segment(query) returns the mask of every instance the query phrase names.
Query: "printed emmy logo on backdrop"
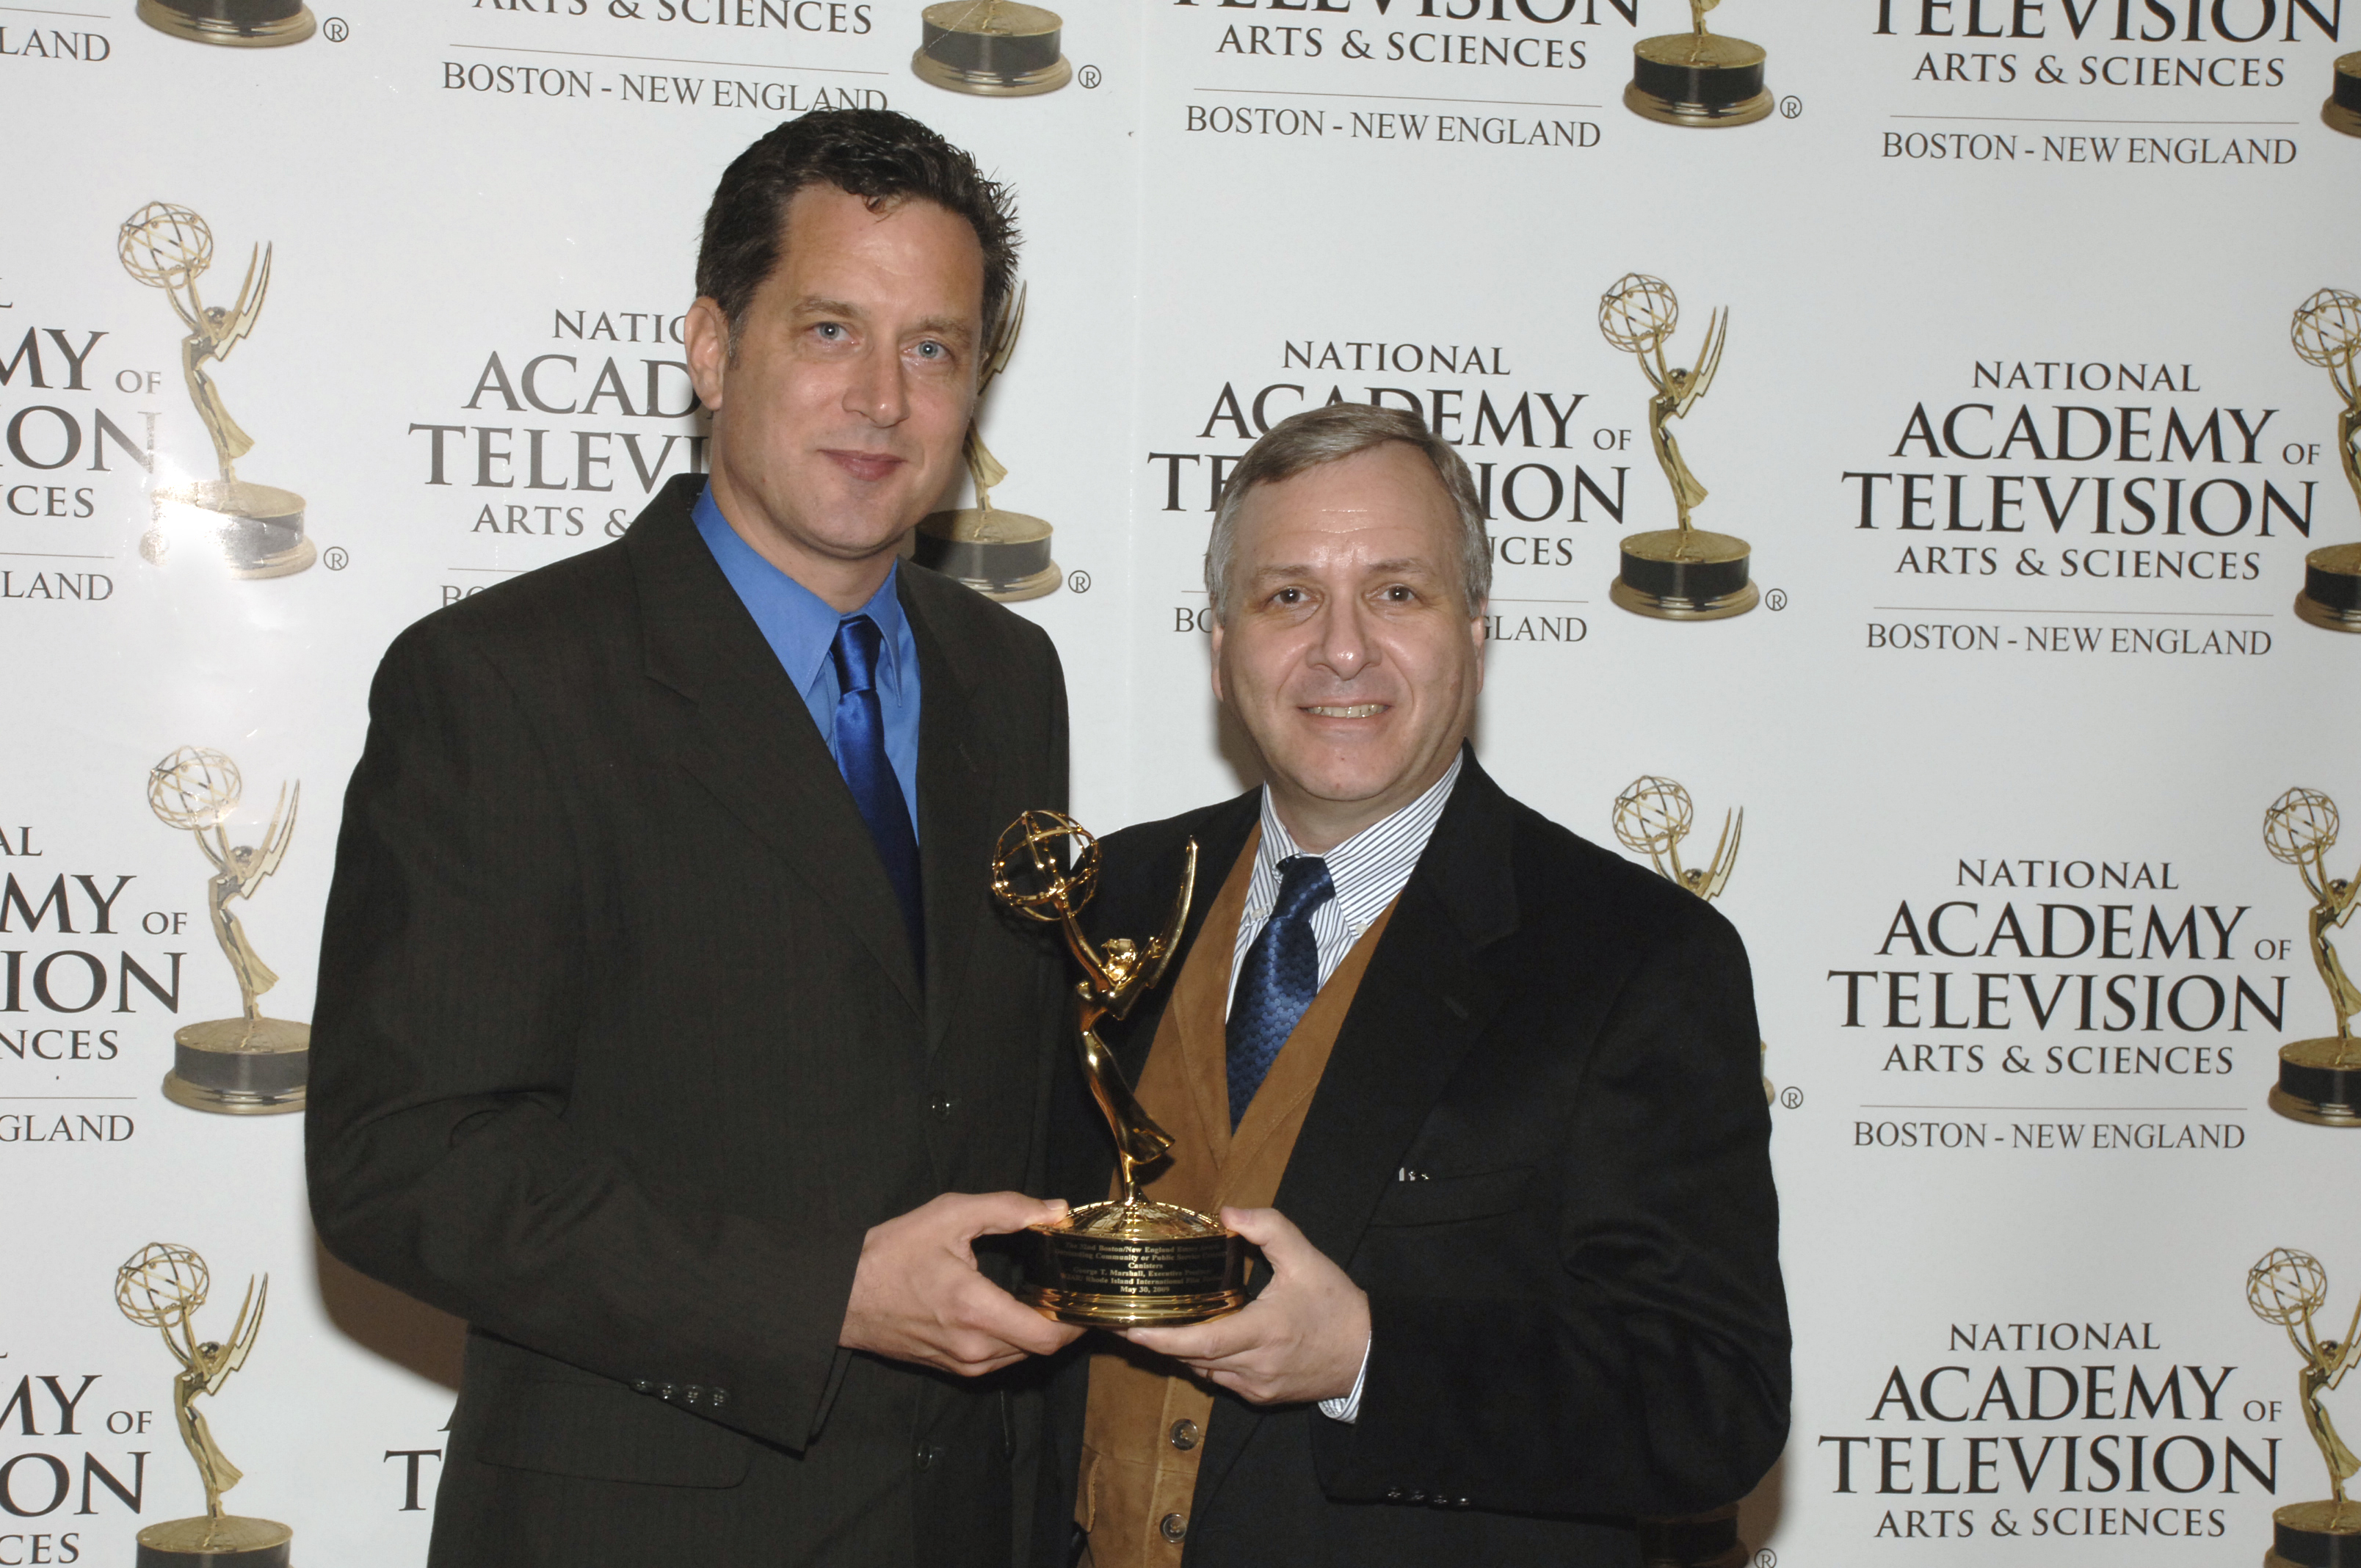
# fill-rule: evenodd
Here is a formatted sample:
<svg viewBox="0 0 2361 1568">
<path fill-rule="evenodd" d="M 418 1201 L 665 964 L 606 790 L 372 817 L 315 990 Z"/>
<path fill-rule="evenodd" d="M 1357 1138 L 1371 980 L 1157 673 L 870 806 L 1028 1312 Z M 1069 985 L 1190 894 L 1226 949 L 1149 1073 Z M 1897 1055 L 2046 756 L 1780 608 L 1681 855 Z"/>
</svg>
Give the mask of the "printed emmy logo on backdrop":
<svg viewBox="0 0 2361 1568">
<path fill-rule="evenodd" d="M 1642 117 L 1664 124 L 1697 127 L 1735 126 L 1755 122 L 1769 116 L 1774 100 L 1764 86 L 1765 49 L 1754 43 L 1709 32 L 1705 17 L 1721 0 L 1689 0 L 1692 20 L 1691 31 L 1646 38 L 1634 45 L 1634 78 L 1623 93 L 1626 106 Z"/>
<path fill-rule="evenodd" d="M 315 20 L 303 0 L 137 0 L 137 15 L 150 27 L 177 38 L 214 45 L 251 48 L 292 45 L 313 37 Z"/>
<path fill-rule="evenodd" d="M 189 830 L 215 873 L 208 883 L 208 908 L 215 936 L 237 979 L 244 1003 L 241 1017 L 189 1024 L 175 1032 L 176 1061 L 161 1086 L 168 1099 L 191 1109 L 229 1114 L 265 1114 L 301 1111 L 306 1099 L 310 1025 L 263 1016 L 258 999 L 280 979 L 260 959 L 230 905 L 235 899 L 248 898 L 282 863 L 295 826 L 301 783 L 282 787 L 259 846 L 232 846 L 223 825 L 239 806 L 243 780 L 235 763 L 220 751 L 184 746 L 156 764 L 148 775 L 148 800 L 156 816 L 170 827 Z"/>
<path fill-rule="evenodd" d="M 922 565 L 950 576 L 988 598 L 1003 601 L 1030 600 L 1053 592 L 1060 582 L 1061 571 L 1051 556 L 1052 525 L 1038 517 L 994 509 L 990 491 L 1007 477 L 1007 470 L 985 446 L 978 422 L 972 422 L 966 433 L 965 458 L 976 491 L 977 506 L 930 514 L 920 521 L 915 539 L 916 558 Z M 1022 330 L 1027 293 L 1022 290 L 1005 310 L 982 365 L 978 389 L 979 421 L 983 394 L 1007 364 Z"/>
<path fill-rule="evenodd" d="M 210 1274 L 204 1260 L 190 1247 L 151 1242 L 117 1269 L 114 1296 L 123 1315 L 139 1326 L 157 1329 L 182 1369 L 172 1384 L 177 1428 L 198 1469 L 205 1492 L 206 1514 L 144 1527 L 137 1534 L 137 1568 L 288 1568 L 292 1530 L 283 1523 L 225 1514 L 221 1496 L 243 1480 L 243 1474 L 220 1450 L 196 1399 L 219 1394 L 233 1375 L 244 1366 L 258 1336 L 268 1296 L 268 1277 L 251 1280 L 227 1341 L 198 1341 L 192 1323 L 210 1294 Z"/>
<path fill-rule="evenodd" d="M 231 417 L 204 364 L 224 361 L 254 329 L 269 290 L 272 249 L 257 246 L 234 306 L 204 305 L 196 280 L 212 266 L 214 238 L 203 218 L 188 209 L 159 202 L 147 204 L 119 226 L 116 254 L 126 270 L 139 283 L 162 290 L 188 331 L 181 356 L 189 393 L 214 444 L 221 477 L 158 488 L 152 496 L 154 525 L 139 544 L 143 557 L 159 565 L 182 528 L 192 528 L 211 537 L 236 577 L 264 578 L 297 574 L 312 565 L 317 553 L 304 532 L 304 500 L 293 492 L 237 478 L 233 464 L 255 444 Z"/>
<path fill-rule="evenodd" d="M 1141 995 L 1159 982 L 1179 944 L 1193 895 L 1198 850 L 1193 839 L 1187 844 L 1180 884 L 1165 928 L 1142 945 L 1120 937 L 1094 946 L 1084 937 L 1075 916 L 1093 895 L 1102 855 L 1095 839 L 1068 817 L 1041 809 L 1024 814 L 1003 832 L 989 873 L 994 897 L 1019 916 L 1057 926 L 1084 978 L 1075 988 L 1082 1000 L 1077 1036 L 1086 1081 L 1112 1135 L 1117 1159 L 1119 1199 L 1074 1209 L 1063 1221 L 1028 1228 L 1019 1298 L 1060 1321 L 1090 1326 L 1193 1323 L 1235 1310 L 1244 1303 L 1244 1241 L 1210 1215 L 1143 1197 L 1138 1173 L 1164 1158 L 1176 1141 L 1140 1106 L 1119 1064 L 1096 1032 L 1105 1018 L 1126 1018 Z M 1074 847 L 1071 868 L 1063 862 L 1066 845 Z"/>
<path fill-rule="evenodd" d="M 1610 345 L 1634 356 L 1655 392 L 1648 404 L 1651 444 L 1674 492 L 1678 527 L 1631 535 L 1621 543 L 1620 574 L 1609 593 L 1614 603 L 1639 615 L 1671 620 L 1708 620 L 1738 616 L 1756 607 L 1760 594 L 1750 577 L 1751 545 L 1734 536 L 1694 529 L 1690 514 L 1709 494 L 1688 468 L 1668 422 L 1686 416 L 1711 387 L 1721 359 L 1729 320 L 1726 307 L 1713 312 L 1697 366 L 1686 369 L 1669 366 L 1664 348 L 1678 328 L 1679 304 L 1672 288 L 1661 279 L 1631 272 L 1617 281 L 1600 299 L 1599 330 Z"/>
<path fill-rule="evenodd" d="M 1703 868 L 1683 867 L 1678 849 L 1692 831 L 1695 810 L 1689 793 L 1678 782 L 1654 775 L 1642 775 L 1620 792 L 1612 807 L 1613 828 L 1619 841 L 1633 853 L 1645 853 L 1659 874 L 1708 903 L 1717 898 L 1726 885 L 1738 855 L 1743 827 L 1743 808 L 1728 812 L 1710 862 Z M 1775 1089 L 1765 1075 L 1763 1084 L 1766 1102 L 1775 1099 Z M 1763 1042 L 1761 1051 L 1767 1059 L 1767 1042 Z"/>
<path fill-rule="evenodd" d="M 2282 1328 L 2304 1364 L 2298 1376 L 2299 1401 L 2308 1431 L 2320 1449 L 2332 1480 L 2330 1499 L 2283 1506 L 2273 1511 L 2275 1543 L 2265 1558 L 2265 1568 L 2344 1568 L 2361 1560 L 2361 1508 L 2346 1497 L 2345 1483 L 2361 1469 L 2361 1464 L 2338 1434 L 2323 1400 L 2361 1358 L 2361 1301 L 2357 1303 L 2342 1340 L 2322 1340 L 2312 1321 L 2329 1299 L 2326 1273 L 2315 1258 L 2302 1252 L 2276 1247 L 2253 1266 L 2247 1277 L 2247 1300 L 2258 1318 Z"/>
<path fill-rule="evenodd" d="M 2352 1017 L 2361 1011 L 2361 992 L 2343 969 L 2331 935 L 2349 921 L 2361 895 L 2361 880 L 2329 876 L 2324 855 L 2336 844 L 2341 822 L 2334 801 L 2323 792 L 2297 786 L 2287 791 L 2266 810 L 2263 839 L 2272 858 L 2297 868 L 2315 903 L 2308 916 L 2309 943 L 2317 971 L 2329 991 L 2338 1032 L 2333 1036 L 2296 1041 L 2280 1047 L 2279 1082 L 2268 1096 L 2272 1109 L 2291 1119 L 2320 1125 L 2361 1128 L 2361 1044 L 2352 1034 Z"/>
<path fill-rule="evenodd" d="M 2323 287 L 2296 309 L 2290 329 L 2294 351 L 2307 363 L 2326 370 L 2345 406 L 2336 420 L 2336 455 L 2341 471 L 2361 504 L 2361 297 L 2342 290 Z M 2297 614 L 2310 624 L 2332 630 L 2361 633 L 2361 543 L 2321 547 L 2306 554 L 2306 585 L 2294 602 Z"/>
<path fill-rule="evenodd" d="M 1072 77 L 1071 66 L 1060 52 L 1062 18 L 1052 11 L 1011 0 L 947 0 L 926 7 L 922 14 L 922 43 L 912 58 L 912 70 L 920 79 L 943 89 L 970 95 L 1005 97 L 1039 95 L 1063 87 Z"/>
</svg>

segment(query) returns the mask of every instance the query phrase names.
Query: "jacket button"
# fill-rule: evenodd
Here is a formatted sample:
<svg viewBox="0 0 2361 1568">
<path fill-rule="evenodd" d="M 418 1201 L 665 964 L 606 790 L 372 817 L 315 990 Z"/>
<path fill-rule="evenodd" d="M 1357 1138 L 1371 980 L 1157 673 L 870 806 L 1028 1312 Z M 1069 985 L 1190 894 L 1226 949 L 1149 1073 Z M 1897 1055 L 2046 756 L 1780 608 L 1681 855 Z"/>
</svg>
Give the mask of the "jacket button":
<svg viewBox="0 0 2361 1568">
<path fill-rule="evenodd" d="M 630 1385 L 634 1391 L 642 1395 L 654 1394 L 658 1386 L 650 1379 L 636 1379 Z"/>
<path fill-rule="evenodd" d="M 1387 1488 L 1385 1495 L 1385 1501 L 1398 1503 L 1403 1501 L 1405 1495 L 1403 1489 L 1398 1486 L 1394 1486 Z"/>
<path fill-rule="evenodd" d="M 675 1398 L 677 1392 L 676 1387 L 668 1383 L 661 1386 L 657 1397 L 666 1401 L 671 1401 Z"/>
<path fill-rule="evenodd" d="M 725 1388 L 716 1387 L 708 1391 L 708 1401 L 711 1406 L 718 1409 L 727 1404 L 729 1396 Z"/>
<path fill-rule="evenodd" d="M 918 1469 L 927 1470 L 945 1455 L 943 1446 L 937 1444 L 920 1444 L 916 1451 L 915 1461 Z"/>
<path fill-rule="evenodd" d="M 1159 1526 L 1159 1532 L 1168 1542 L 1177 1544 L 1182 1542 L 1186 1535 L 1187 1524 L 1185 1518 L 1177 1511 L 1163 1516 Z"/>
<path fill-rule="evenodd" d="M 939 1118 L 947 1118 L 951 1114 L 955 1102 L 950 1098 L 939 1097 L 930 1101 L 928 1108 L 933 1114 Z"/>
<path fill-rule="evenodd" d="M 1174 1422 L 1169 1433 L 1171 1445 L 1177 1450 L 1186 1452 L 1193 1449 L 1200 1440 L 1201 1429 L 1193 1420 L 1184 1419 Z"/>
</svg>

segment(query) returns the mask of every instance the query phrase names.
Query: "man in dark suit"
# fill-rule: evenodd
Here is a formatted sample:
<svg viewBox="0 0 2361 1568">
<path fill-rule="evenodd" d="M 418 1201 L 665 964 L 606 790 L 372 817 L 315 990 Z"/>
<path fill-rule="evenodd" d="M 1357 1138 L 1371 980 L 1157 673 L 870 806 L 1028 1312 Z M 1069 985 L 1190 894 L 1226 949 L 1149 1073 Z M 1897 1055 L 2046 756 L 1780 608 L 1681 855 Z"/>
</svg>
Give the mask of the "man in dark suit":
<svg viewBox="0 0 2361 1568">
<path fill-rule="evenodd" d="M 713 419 L 710 477 L 674 479 L 617 543 L 484 592 L 408 630 L 379 671 L 367 749 L 350 786 L 324 944 L 307 1144 L 313 1215 L 331 1252 L 470 1323 L 461 1393 L 443 1469 L 431 1561 L 437 1564 L 1005 1564 L 1022 1538 L 1011 1489 L 1032 1429 L 996 1373 L 1068 1339 L 979 1270 L 970 1242 L 1063 1212 L 1038 1200 L 1044 1096 L 1065 1009 L 1055 954 L 994 914 L 984 872 L 996 830 L 1019 811 L 1063 798 L 1068 741 L 1060 663 L 1038 629 L 895 554 L 957 472 L 990 324 L 1008 303 L 1015 237 L 1005 192 L 925 126 L 883 110 L 809 114 L 757 141 L 725 174 L 708 216 L 686 341 L 692 378 Z"/>
<path fill-rule="evenodd" d="M 1411 414 L 1343 404 L 1290 418 L 1249 452 L 1224 495 L 1208 557 L 1216 694 L 1259 751 L 1268 784 L 1233 801 L 1110 836 L 1091 921 L 1102 936 L 1153 931 L 1193 839 L 1202 853 L 1198 901 L 1173 971 L 1111 1043 L 1177 1147 L 1149 1193 L 1221 1215 L 1262 1250 L 1254 1300 L 1227 1319 L 1086 1341 L 1058 1376 L 1040 1563 L 1061 1559 L 1060 1526 L 1099 1568 L 1159 1564 L 1637 1564 L 1636 1516 L 1693 1515 L 1737 1501 L 1773 1464 L 1786 1434 L 1789 1346 L 1748 966 L 1737 935 L 1706 902 L 1551 823 L 1501 792 L 1465 746 L 1481 683 L 1489 554 L 1466 466 Z M 1052 1190 L 1085 1201 L 1107 1193 L 1108 1139 L 1075 1083 L 1053 1101 Z"/>
</svg>

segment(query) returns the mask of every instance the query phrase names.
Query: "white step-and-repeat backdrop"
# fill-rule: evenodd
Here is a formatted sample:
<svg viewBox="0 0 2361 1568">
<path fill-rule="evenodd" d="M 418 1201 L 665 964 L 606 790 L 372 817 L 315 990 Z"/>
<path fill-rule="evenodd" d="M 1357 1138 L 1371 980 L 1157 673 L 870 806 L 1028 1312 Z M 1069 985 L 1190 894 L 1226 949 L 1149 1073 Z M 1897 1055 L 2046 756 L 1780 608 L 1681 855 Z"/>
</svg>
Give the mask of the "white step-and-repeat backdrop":
<svg viewBox="0 0 2361 1568">
<path fill-rule="evenodd" d="M 1061 0 L 1067 85 L 1016 98 L 946 92 L 915 74 L 918 0 L 313 0 L 317 30 L 285 48 L 214 47 L 148 25 L 126 0 L 0 5 L 0 1162 L 7 1194 L 0 1329 L 0 1563 L 128 1562 L 138 1528 L 202 1508 L 158 1334 L 117 1310 L 116 1266 L 151 1240 L 192 1246 L 214 1270 L 198 1332 L 225 1338 L 248 1276 L 270 1276 L 269 1313 L 247 1365 L 210 1404 L 244 1511 L 291 1523 L 302 1563 L 419 1563 L 456 1376 L 457 1328 L 326 1259 L 305 1219 L 298 1116 L 209 1114 L 165 1097 L 176 1029 L 239 1015 L 242 974 L 271 1018 L 307 1020 L 337 810 L 377 656 L 401 627 L 486 586 L 612 539 L 660 482 L 703 461 L 680 345 L 701 207 L 726 160 L 775 121 L 821 104 L 886 104 L 930 121 L 1020 192 L 1029 312 L 983 426 L 1008 475 L 994 502 L 1051 522 L 1060 586 L 1018 607 L 1059 640 L 1072 688 L 1077 815 L 1100 831 L 1226 795 L 1248 782 L 1209 701 L 1200 554 L 1225 471 L 1272 421 L 1339 398 L 1414 408 L 1462 446 L 1488 498 L 1498 566 L 1479 748 L 1512 793 L 1603 843 L 1620 791 L 1653 773 L 1694 796 L 1693 868 L 1740 809 L 1744 837 L 1720 898 L 1754 957 L 1797 1343 L 1794 1438 L 1744 1519 L 1761 1564 L 2250 1563 L 2270 1544 L 2273 1508 L 2327 1494 L 2287 1333 L 2249 1308 L 2246 1270 L 2279 1245 L 2325 1266 L 2318 1333 L 2335 1337 L 2361 1284 L 2350 1184 L 2361 1135 L 2272 1113 L 2279 1046 L 2335 1032 L 2302 872 L 2266 848 L 2265 809 L 2298 784 L 2361 804 L 2361 741 L 2345 712 L 2361 642 L 2298 618 L 2307 552 L 2361 539 L 2345 398 L 2361 305 L 2323 307 L 2300 355 L 2290 323 L 2319 290 L 2361 288 L 2361 147 L 2321 114 L 2361 22 L 2340 0 L 1736 0 L 1708 19 L 1767 49 L 1768 116 L 1709 130 L 1653 122 L 1624 105 L 1636 42 L 1691 26 L 1679 0 Z M 1630 272 L 1664 280 L 1680 304 L 1664 364 L 1695 367 L 1726 310 L 1719 373 L 1672 428 L 1707 497 L 1696 522 L 1751 543 L 1759 607 L 1710 623 L 1643 619 L 1609 602 L 1620 538 L 1675 522 L 1641 362 L 1600 334 L 1599 297 Z M 220 434 L 249 511 L 303 517 L 220 539 Z M 184 746 L 218 761 L 150 796 L 150 770 Z M 2321 838 L 2318 810 L 2282 818 L 2288 850 Z"/>
</svg>

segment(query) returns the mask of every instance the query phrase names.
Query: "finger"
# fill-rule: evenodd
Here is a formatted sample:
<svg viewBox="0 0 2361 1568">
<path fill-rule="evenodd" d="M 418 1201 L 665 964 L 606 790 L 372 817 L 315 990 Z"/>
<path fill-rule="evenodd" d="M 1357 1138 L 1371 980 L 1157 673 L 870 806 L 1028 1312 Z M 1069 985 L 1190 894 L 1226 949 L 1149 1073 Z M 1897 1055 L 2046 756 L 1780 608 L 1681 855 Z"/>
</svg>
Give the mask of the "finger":
<svg viewBox="0 0 2361 1568">
<path fill-rule="evenodd" d="M 1024 1354 L 1043 1355 L 1052 1354 L 1078 1337 L 1081 1330 L 1054 1321 L 1022 1303 L 997 1287 L 987 1286 L 972 1303 L 967 1326 L 976 1332 L 991 1338 Z"/>
<path fill-rule="evenodd" d="M 961 1195 L 957 1212 L 961 1228 L 968 1236 L 1013 1233 L 1038 1224 L 1051 1224 L 1066 1217 L 1069 1208 L 1063 1200 L 1033 1198 L 1018 1192 L 1005 1191 L 983 1194 Z"/>
<path fill-rule="evenodd" d="M 1223 1223 L 1265 1252 L 1275 1269 L 1289 1266 L 1307 1245 L 1299 1229 L 1277 1210 L 1224 1208 L 1222 1212 Z"/>
<path fill-rule="evenodd" d="M 1186 1326 L 1134 1328 L 1124 1332 L 1126 1339 L 1160 1354 L 1185 1361 L 1217 1361 L 1258 1345 L 1263 1340 L 1258 1326 L 1260 1314 L 1251 1314 L 1251 1309 L 1205 1323 Z"/>
</svg>

